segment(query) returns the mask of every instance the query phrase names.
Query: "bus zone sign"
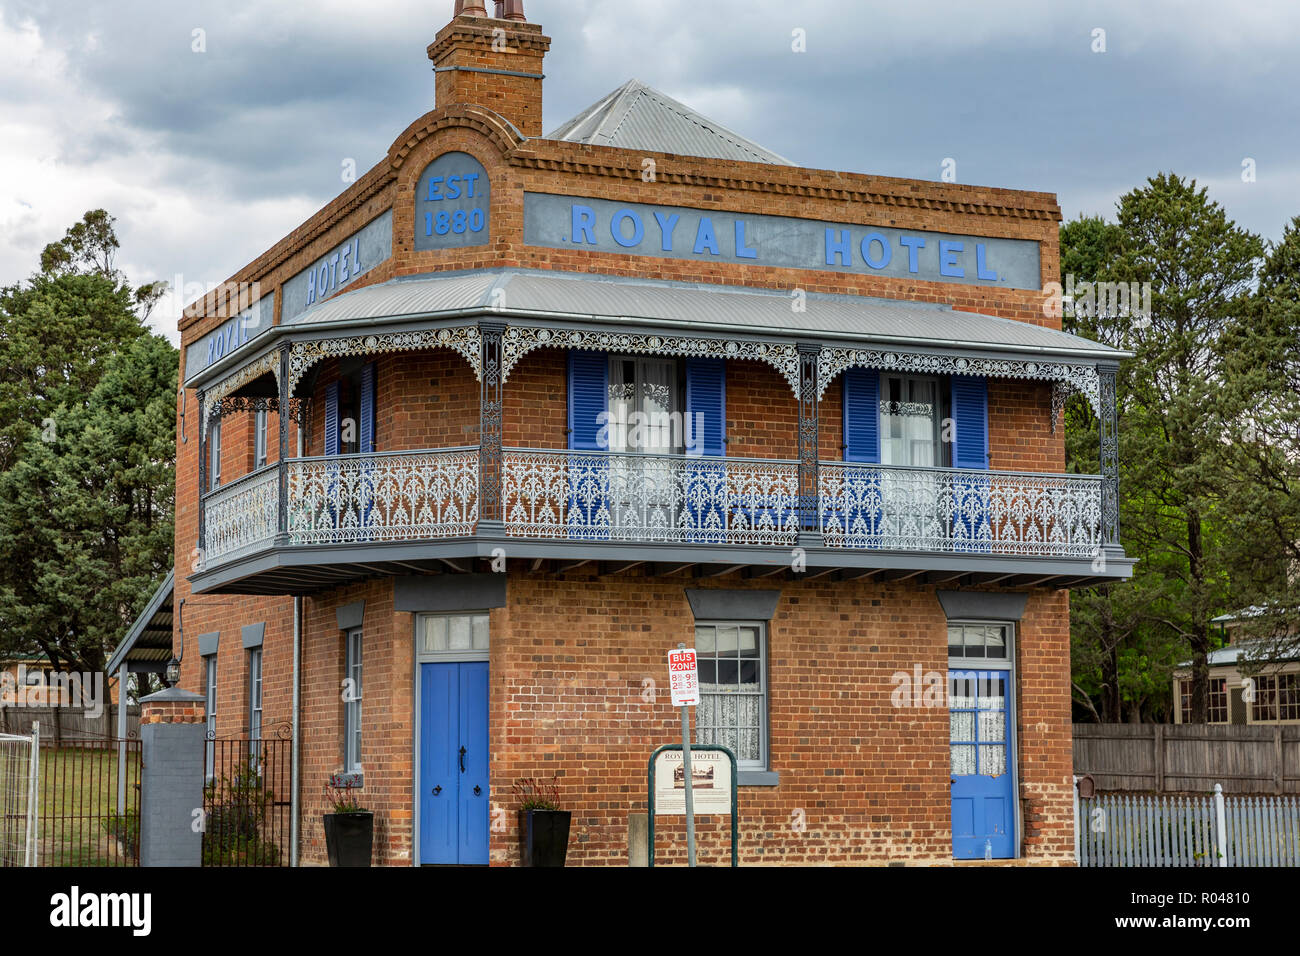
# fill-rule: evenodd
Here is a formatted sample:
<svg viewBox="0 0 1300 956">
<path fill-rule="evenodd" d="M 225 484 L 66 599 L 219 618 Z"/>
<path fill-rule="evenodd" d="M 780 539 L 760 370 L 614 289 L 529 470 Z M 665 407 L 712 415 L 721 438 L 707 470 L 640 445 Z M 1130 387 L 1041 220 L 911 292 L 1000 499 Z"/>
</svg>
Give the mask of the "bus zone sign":
<svg viewBox="0 0 1300 956">
<path fill-rule="evenodd" d="M 698 705 L 699 701 L 699 691 L 696 652 L 693 648 L 668 651 L 668 660 L 672 706 Z"/>
</svg>

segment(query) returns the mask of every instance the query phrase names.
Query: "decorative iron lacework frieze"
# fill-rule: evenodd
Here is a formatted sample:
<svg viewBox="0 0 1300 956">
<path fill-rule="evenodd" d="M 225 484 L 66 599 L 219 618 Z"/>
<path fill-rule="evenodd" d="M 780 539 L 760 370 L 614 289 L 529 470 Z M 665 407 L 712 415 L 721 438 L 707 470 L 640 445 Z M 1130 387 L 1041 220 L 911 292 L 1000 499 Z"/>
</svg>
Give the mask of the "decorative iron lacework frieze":
<svg viewBox="0 0 1300 956">
<path fill-rule="evenodd" d="M 996 378 L 1031 379 L 1059 382 L 1070 390 L 1084 393 L 1096 413 L 1101 414 L 1101 405 L 1098 372 L 1094 365 L 1058 362 L 980 358 L 899 351 L 840 348 L 824 348 L 820 354 L 818 381 L 821 395 L 838 374 L 849 368 L 859 367 L 918 374 L 953 375 L 979 375 Z M 1054 396 L 1054 422 L 1056 416 Z"/>
<path fill-rule="evenodd" d="M 294 391 L 304 375 L 316 363 L 329 358 L 366 355 L 444 347 L 453 349 L 465 358 L 474 371 L 476 378 L 481 380 L 480 351 L 480 333 L 476 325 L 464 327 L 378 333 L 324 339 L 293 343 L 290 354 L 290 393 Z"/>
<path fill-rule="evenodd" d="M 220 399 L 209 406 L 208 413 L 218 418 L 238 412 L 279 411 L 280 399 L 273 397 L 258 397 L 237 396 Z M 295 398 L 289 400 L 289 420 L 301 425 L 305 424 L 310 400 L 303 398 Z"/>
<path fill-rule="evenodd" d="M 252 362 L 238 369 L 226 378 L 204 390 L 205 400 L 202 405 L 201 427 L 206 428 L 209 415 L 223 399 L 244 385 L 270 372 L 274 375 L 278 386 L 280 373 L 280 354 L 278 350 L 274 350 L 261 356 Z"/>
<path fill-rule="evenodd" d="M 766 362 L 776 368 L 790 386 L 795 396 L 799 396 L 799 358 L 796 346 L 792 344 L 608 331 L 566 330 L 517 326 L 510 326 L 505 333 L 503 344 L 503 382 L 522 358 L 535 349 L 549 347 L 611 352 L 644 353 L 709 358 L 747 359 Z"/>
</svg>

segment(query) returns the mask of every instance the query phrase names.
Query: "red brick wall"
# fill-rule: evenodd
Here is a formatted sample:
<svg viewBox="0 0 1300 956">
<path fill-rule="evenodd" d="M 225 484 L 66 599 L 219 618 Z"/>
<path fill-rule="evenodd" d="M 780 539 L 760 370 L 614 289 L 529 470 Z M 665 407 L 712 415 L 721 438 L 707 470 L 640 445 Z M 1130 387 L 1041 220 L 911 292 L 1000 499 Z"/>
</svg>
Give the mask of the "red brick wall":
<svg viewBox="0 0 1300 956">
<path fill-rule="evenodd" d="M 745 864 L 947 862 L 951 857 L 947 707 L 895 707 L 896 674 L 946 672 L 946 620 L 931 587 L 863 582 L 763 582 L 726 578 L 710 586 L 782 590 L 768 636 L 770 755 L 780 786 L 741 788 L 741 853 Z M 683 589 L 701 584 L 688 576 L 660 577 L 525 574 L 510 571 L 507 607 L 491 612 L 490 713 L 492 806 L 504 812 L 505 830 L 491 835 L 492 863 L 518 863 L 515 778 L 558 776 L 563 806 L 574 813 L 568 861 L 575 865 L 626 865 L 628 813 L 646 812 L 645 764 L 654 747 L 681 739 L 679 716 L 666 697 L 664 653 L 679 641 L 693 642 L 694 620 Z M 303 716 L 303 862 L 323 863 L 324 782 L 342 767 L 343 640 L 334 616 L 337 606 L 365 599 L 363 739 L 364 805 L 376 811 L 376 862 L 403 865 L 411 861 L 414 615 L 392 612 L 391 584 L 374 580 L 305 601 Z M 1062 593 L 1033 591 L 1017 639 L 1018 751 L 1026 860 L 1068 862 L 1073 850 L 1068 675 L 1068 603 Z M 697 830 L 700 863 L 726 863 L 726 819 L 703 817 Z M 681 863 L 685 853 L 683 826 L 667 817 L 656 821 L 658 861 Z M 643 696 L 647 678 L 658 686 L 653 703 Z"/>
<path fill-rule="evenodd" d="M 726 362 L 726 452 L 729 457 L 795 460 L 798 456 L 798 404 L 790 387 L 773 366 L 757 361 L 734 360 Z"/>
<path fill-rule="evenodd" d="M 994 379 L 989 381 L 988 400 L 990 468 L 996 470 L 1059 473 L 1065 470 L 1064 437 L 1063 422 L 1058 419 L 1055 435 L 1051 430 L 1051 406 L 1052 386 L 1050 382 Z"/>
<path fill-rule="evenodd" d="M 567 353 L 558 349 L 540 349 L 528 354 L 512 371 L 504 386 L 503 405 L 503 444 L 508 447 L 527 447 L 543 449 L 563 449 L 568 447 L 567 401 Z"/>
</svg>

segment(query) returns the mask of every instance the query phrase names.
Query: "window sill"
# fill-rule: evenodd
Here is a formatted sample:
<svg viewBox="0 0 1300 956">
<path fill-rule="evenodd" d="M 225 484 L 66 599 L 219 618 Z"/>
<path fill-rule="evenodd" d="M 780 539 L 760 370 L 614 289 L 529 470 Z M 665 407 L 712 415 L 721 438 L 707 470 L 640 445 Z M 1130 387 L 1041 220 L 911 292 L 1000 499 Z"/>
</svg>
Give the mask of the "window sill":
<svg viewBox="0 0 1300 956">
<path fill-rule="evenodd" d="M 774 787 L 779 785 L 779 773 L 774 771 L 739 770 L 737 774 L 737 786 Z"/>
</svg>

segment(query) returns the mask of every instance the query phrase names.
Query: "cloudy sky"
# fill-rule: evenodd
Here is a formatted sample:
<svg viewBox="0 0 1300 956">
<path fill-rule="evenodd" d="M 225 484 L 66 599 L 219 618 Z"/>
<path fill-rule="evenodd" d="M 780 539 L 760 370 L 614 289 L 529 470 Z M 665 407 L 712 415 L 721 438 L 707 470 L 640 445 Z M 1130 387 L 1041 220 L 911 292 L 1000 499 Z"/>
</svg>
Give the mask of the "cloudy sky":
<svg viewBox="0 0 1300 956">
<path fill-rule="evenodd" d="M 1113 212 L 1116 198 L 1161 169 L 1196 178 L 1243 225 L 1274 240 L 1300 208 L 1300 99 L 1295 93 L 1300 7 L 1294 0 L 1225 4 L 1220 0 L 974 0 L 784 0 L 526 0 L 526 13 L 554 39 L 546 68 L 545 126 L 550 129 L 633 76 L 805 166 L 935 180 L 952 158 L 958 182 L 1056 192 L 1065 215 Z M 41 248 L 89 209 L 103 206 L 118 218 L 122 266 L 133 281 L 221 282 L 342 191 L 344 164 L 369 169 L 410 122 L 433 107 L 434 83 L 425 48 L 450 16 L 454 0 L 112 0 L 0 0 L 0 285 L 18 281 L 34 270 Z M 176 341 L 174 310 L 163 308 L 153 323 Z M 806 52 L 792 50 L 795 30 L 804 30 Z M 1251 160 L 1255 181 L 1243 182 L 1243 163 Z"/>
</svg>

